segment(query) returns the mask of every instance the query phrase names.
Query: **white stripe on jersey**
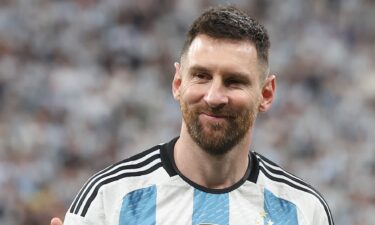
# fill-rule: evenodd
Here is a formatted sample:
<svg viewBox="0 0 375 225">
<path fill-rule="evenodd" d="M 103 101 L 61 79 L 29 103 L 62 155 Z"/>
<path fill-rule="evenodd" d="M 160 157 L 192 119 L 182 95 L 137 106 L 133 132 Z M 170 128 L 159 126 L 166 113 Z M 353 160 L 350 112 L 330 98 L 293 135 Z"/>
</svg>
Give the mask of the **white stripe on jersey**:
<svg viewBox="0 0 375 225">
<path fill-rule="evenodd" d="M 167 225 L 188 224 L 192 224 L 193 204 L 194 189 L 190 186 L 178 176 L 173 176 L 168 182 L 168 184 L 161 185 L 157 185 L 157 192 L 156 215 L 156 225 Z M 171 211 L 173 213 L 171 216 Z"/>
<path fill-rule="evenodd" d="M 261 186 L 256 184 L 249 181 L 246 181 L 243 185 L 234 191 L 230 192 L 229 197 L 230 214 L 229 223 L 234 225 L 239 224 L 243 224 L 245 220 L 249 224 L 264 224 L 262 216 L 264 212 L 264 191 Z M 248 209 L 245 211 L 242 209 Z"/>
</svg>

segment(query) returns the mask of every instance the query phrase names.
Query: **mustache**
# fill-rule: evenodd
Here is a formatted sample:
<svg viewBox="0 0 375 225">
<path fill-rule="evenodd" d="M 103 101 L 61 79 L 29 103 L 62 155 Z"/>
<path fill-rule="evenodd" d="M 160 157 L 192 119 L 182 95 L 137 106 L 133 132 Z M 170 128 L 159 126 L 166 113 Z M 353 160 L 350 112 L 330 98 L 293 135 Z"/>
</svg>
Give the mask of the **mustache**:
<svg viewBox="0 0 375 225">
<path fill-rule="evenodd" d="M 234 111 L 226 109 L 219 108 L 221 109 L 215 108 L 204 107 L 206 108 L 199 110 L 200 115 L 201 114 L 204 114 L 217 117 L 234 118 L 238 117 L 240 115 L 236 112 L 232 112 Z"/>
</svg>

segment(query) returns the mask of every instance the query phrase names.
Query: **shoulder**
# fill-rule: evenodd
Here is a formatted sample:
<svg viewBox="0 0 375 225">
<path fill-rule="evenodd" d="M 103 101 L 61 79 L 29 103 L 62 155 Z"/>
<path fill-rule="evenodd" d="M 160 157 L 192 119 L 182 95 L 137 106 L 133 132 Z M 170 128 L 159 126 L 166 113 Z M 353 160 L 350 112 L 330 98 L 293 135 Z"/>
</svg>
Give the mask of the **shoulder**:
<svg viewBox="0 0 375 225">
<path fill-rule="evenodd" d="M 290 173 L 278 165 L 262 155 L 256 152 L 252 152 L 258 166 L 259 173 L 257 183 L 260 184 L 270 191 L 278 196 L 291 202 L 297 206 L 307 218 L 313 218 L 313 221 L 320 220 L 327 220 L 329 225 L 333 225 L 333 219 L 328 204 L 319 192 L 309 184 L 300 178 Z"/>
<path fill-rule="evenodd" d="M 126 159 L 112 165 L 100 171 L 91 177 L 83 186 L 74 200 L 69 210 L 69 213 L 79 215 L 84 218 L 90 206 L 97 197 L 99 191 L 109 186 L 118 184 L 127 179 L 137 179 L 144 183 L 144 180 L 147 175 L 151 174 L 163 166 L 162 163 L 160 152 L 162 148 L 162 143 Z"/>
</svg>

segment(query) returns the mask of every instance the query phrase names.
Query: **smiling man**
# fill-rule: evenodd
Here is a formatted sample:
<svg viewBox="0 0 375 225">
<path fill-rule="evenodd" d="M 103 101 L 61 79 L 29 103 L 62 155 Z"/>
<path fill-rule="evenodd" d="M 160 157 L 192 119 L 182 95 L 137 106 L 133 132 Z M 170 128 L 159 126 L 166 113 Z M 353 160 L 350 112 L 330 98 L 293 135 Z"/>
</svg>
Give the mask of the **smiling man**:
<svg viewBox="0 0 375 225">
<path fill-rule="evenodd" d="M 173 84 L 173 92 L 175 99 L 179 101 L 183 118 L 180 136 L 175 145 L 175 160 L 178 168 L 183 174 L 197 183 L 210 188 L 226 188 L 242 178 L 246 171 L 248 163 L 248 158 L 252 129 L 258 111 L 266 111 L 272 102 L 275 86 L 275 75 L 266 76 L 262 74 L 268 69 L 262 68 L 258 61 L 257 51 L 254 43 L 248 40 L 211 37 L 201 31 L 195 37 L 182 56 L 181 65 L 175 64 L 176 72 Z M 227 34 L 233 37 L 233 32 Z M 188 145 L 190 150 L 185 150 Z"/>
<path fill-rule="evenodd" d="M 328 206 L 319 193 L 300 179 L 292 175 L 258 153 L 250 151 L 254 124 L 257 114 L 268 110 L 274 98 L 275 88 L 275 76 L 269 74 L 268 63 L 269 39 L 266 30 L 258 22 L 234 7 L 216 7 L 208 10 L 196 19 L 190 28 L 182 51 L 180 63 L 175 63 L 176 70 L 172 86 L 173 96 L 179 102 L 182 114 L 182 123 L 180 135 L 169 142 L 155 146 L 139 154 L 111 166 L 93 176 L 84 186 L 74 200 L 65 217 L 65 224 L 70 225 L 91 224 L 96 225 L 133 225 L 137 224 L 150 225 L 185 225 L 211 224 L 226 225 L 264 224 L 269 225 L 334 225 Z M 62 224 L 56 217 L 50 224 Z"/>
</svg>

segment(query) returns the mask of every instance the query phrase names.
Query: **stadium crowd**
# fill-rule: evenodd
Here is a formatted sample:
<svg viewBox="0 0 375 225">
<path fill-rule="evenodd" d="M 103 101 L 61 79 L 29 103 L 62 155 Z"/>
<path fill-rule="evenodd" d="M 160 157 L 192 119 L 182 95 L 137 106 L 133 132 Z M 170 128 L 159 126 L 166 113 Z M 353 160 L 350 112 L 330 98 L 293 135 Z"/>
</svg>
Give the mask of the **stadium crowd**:
<svg viewBox="0 0 375 225">
<path fill-rule="evenodd" d="M 207 6 L 226 2 L 207 0 L 65 0 L 0 0 L 0 225 L 35 225 L 48 224 L 52 216 L 63 216 L 79 189 L 89 176 L 110 164 L 163 141 L 168 141 L 179 133 L 180 117 L 178 105 L 172 98 L 170 83 L 174 74 L 173 63 L 178 59 L 187 25 Z M 258 119 L 252 149 L 264 154 L 315 186 L 325 197 L 331 208 L 337 225 L 375 225 L 375 62 L 375 2 L 370 0 L 349 0 L 315 1 L 237 0 L 232 2 L 261 21 L 269 31 L 272 45 L 270 57 L 271 71 L 277 75 L 277 98 L 272 110 Z"/>
</svg>

